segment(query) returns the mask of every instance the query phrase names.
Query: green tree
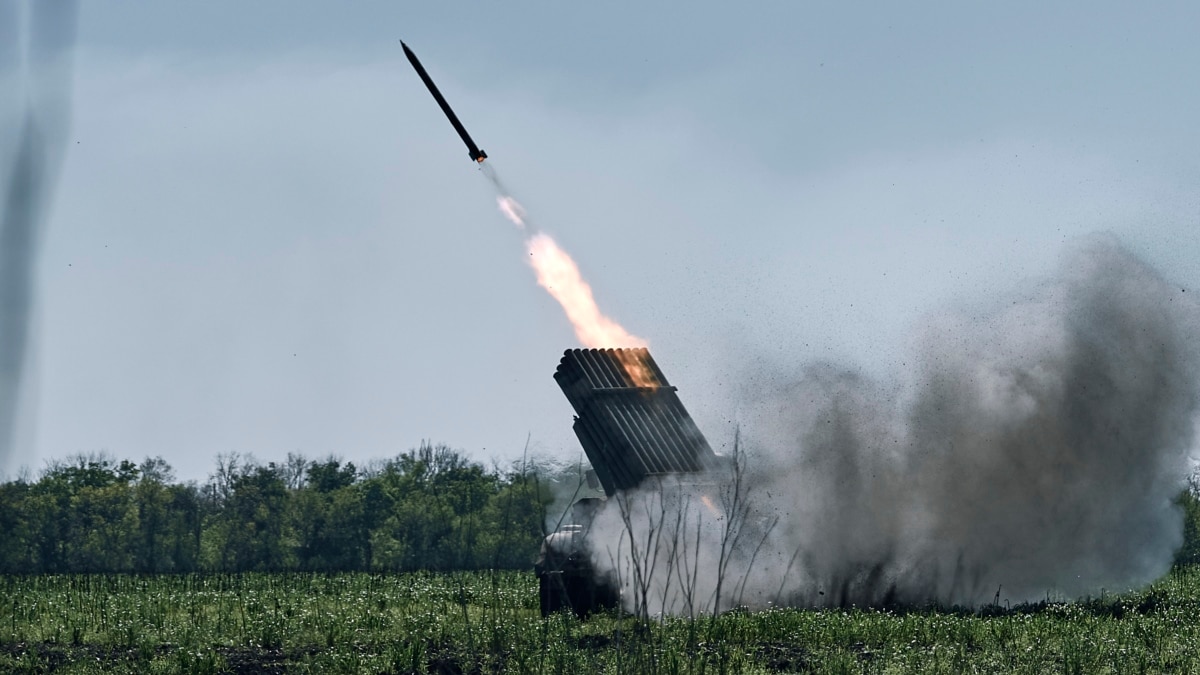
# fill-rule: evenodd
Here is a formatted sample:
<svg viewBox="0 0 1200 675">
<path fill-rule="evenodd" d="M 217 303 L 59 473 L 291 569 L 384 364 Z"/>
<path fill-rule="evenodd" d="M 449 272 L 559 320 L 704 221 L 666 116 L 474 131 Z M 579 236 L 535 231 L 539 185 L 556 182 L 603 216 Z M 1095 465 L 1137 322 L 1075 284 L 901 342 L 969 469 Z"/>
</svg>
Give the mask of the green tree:
<svg viewBox="0 0 1200 675">
<path fill-rule="evenodd" d="M 425 443 L 365 471 L 335 458 L 310 462 L 291 454 L 283 466 L 263 465 L 237 455 L 219 455 L 216 469 L 204 486 L 176 483 L 170 466 L 158 456 L 137 464 L 100 455 L 81 455 L 49 466 L 35 481 L 20 479 L 0 484 L 0 571 L 13 573 L 238 571 L 255 570 L 468 569 L 486 567 L 525 567 L 530 563 L 541 540 L 548 491 L 540 489 L 536 473 L 487 468 L 444 445 Z"/>
<path fill-rule="evenodd" d="M 220 570 L 243 571 L 270 571 L 288 569 L 293 558 L 286 537 L 285 519 L 290 495 L 275 463 L 262 466 L 250 463 L 240 463 L 234 458 L 230 465 L 220 468 L 216 480 L 210 482 L 209 490 L 213 511 L 206 534 L 207 548 L 213 552 L 208 565 Z"/>
<path fill-rule="evenodd" d="M 365 514 L 363 493 L 356 481 L 358 472 L 352 463 L 343 464 L 332 458 L 324 462 L 311 462 L 307 470 L 305 486 L 293 494 L 294 528 L 297 540 L 296 554 L 301 570 L 359 570 L 367 568 L 370 534 Z"/>
<path fill-rule="evenodd" d="M 0 485 L 0 533 L 4 533 L 0 540 L 0 573 L 40 572 L 34 547 L 36 529 L 38 524 L 30 507 L 30 485 L 23 481 L 14 481 Z"/>
<path fill-rule="evenodd" d="M 131 484 L 138 476 L 137 466 L 126 460 L 118 462 L 103 455 L 80 455 L 60 464 L 52 465 L 33 488 L 28 512 L 38 523 L 35 539 L 43 571 L 64 572 L 130 571 L 134 568 L 132 538 L 137 529 L 136 514 L 131 508 Z"/>
</svg>

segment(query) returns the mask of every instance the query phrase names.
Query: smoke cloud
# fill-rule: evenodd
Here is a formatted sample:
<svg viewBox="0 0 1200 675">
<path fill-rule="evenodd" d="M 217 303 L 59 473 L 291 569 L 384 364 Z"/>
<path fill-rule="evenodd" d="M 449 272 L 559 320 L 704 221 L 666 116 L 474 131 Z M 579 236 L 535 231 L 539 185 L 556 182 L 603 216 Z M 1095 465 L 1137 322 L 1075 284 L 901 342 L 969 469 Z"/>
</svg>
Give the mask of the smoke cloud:
<svg viewBox="0 0 1200 675">
<path fill-rule="evenodd" d="M 35 2 L 0 0 L 0 87 L 7 93 L 0 104 L 0 471 L 8 468 L 14 459 L 18 413 L 26 384 L 31 320 L 36 298 L 35 277 L 37 256 L 49 200 L 61 161 L 69 116 L 70 62 L 77 7 L 73 1 Z"/>
<path fill-rule="evenodd" d="M 988 299 L 991 310 L 950 311 L 930 317 L 915 337 L 911 355 L 885 382 L 836 363 L 811 363 L 792 376 L 761 372 L 748 377 L 736 468 L 730 474 L 657 485 L 611 500 L 592 526 L 594 563 L 624 581 L 629 608 L 648 613 L 689 613 L 776 604 L 819 606 L 907 604 L 976 605 L 1078 597 L 1140 586 L 1165 574 L 1182 539 L 1182 517 L 1171 501 L 1183 486 L 1195 437 L 1200 376 L 1200 308 L 1187 291 L 1169 282 L 1110 237 L 1097 236 L 1072 245 L 1054 278 L 1022 296 Z"/>
</svg>

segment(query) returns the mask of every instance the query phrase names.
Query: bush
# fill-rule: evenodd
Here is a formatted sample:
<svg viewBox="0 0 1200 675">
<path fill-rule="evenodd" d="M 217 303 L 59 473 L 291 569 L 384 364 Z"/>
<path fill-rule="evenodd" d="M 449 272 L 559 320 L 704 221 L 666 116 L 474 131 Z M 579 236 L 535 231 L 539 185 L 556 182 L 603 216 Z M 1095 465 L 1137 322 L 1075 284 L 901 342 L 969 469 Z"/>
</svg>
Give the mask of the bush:
<svg viewBox="0 0 1200 675">
<path fill-rule="evenodd" d="M 1175 562 L 1177 566 L 1190 565 L 1200 563 L 1200 470 L 1191 476 L 1188 482 L 1188 488 L 1183 491 L 1176 500 L 1184 515 L 1184 531 L 1183 544 L 1176 555 Z"/>
</svg>

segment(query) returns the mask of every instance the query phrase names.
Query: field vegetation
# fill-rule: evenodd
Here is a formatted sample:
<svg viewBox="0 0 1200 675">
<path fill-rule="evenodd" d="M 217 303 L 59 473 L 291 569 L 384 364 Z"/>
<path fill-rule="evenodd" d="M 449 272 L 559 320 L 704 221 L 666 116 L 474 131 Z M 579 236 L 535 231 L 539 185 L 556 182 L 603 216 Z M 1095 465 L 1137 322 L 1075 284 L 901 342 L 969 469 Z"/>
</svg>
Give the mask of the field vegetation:
<svg viewBox="0 0 1200 675">
<path fill-rule="evenodd" d="M 1148 590 L 1072 603 L 1049 602 L 1017 607 L 988 607 L 973 611 L 946 609 L 873 610 L 869 609 L 732 611 L 716 617 L 639 619 L 615 611 L 582 621 L 565 612 L 542 620 L 537 608 L 535 578 L 527 572 L 168 575 L 63 575 L 4 578 L 0 673 L 565 673 L 737 673 L 816 672 L 841 673 L 1105 673 L 1200 672 L 1200 567 L 1179 568 Z"/>
<path fill-rule="evenodd" d="M 1148 589 L 1081 599 L 1050 598 L 1030 606 L 940 607 L 736 610 L 692 619 L 613 611 L 582 620 L 568 613 L 540 617 L 536 577 L 528 569 L 543 533 L 550 496 L 535 471 L 488 469 L 444 448 L 423 446 L 365 471 L 332 460 L 263 466 L 226 457 L 205 485 L 172 482 L 167 467 L 154 459 L 138 464 L 92 457 L 50 467 L 36 480 L 16 480 L 0 485 L 0 561 L 0 673 L 762 673 L 795 672 L 865 673 L 1046 673 L 1200 672 L 1200 486 L 1195 482 L 1177 498 L 1185 516 L 1185 541 L 1172 572 Z"/>
</svg>

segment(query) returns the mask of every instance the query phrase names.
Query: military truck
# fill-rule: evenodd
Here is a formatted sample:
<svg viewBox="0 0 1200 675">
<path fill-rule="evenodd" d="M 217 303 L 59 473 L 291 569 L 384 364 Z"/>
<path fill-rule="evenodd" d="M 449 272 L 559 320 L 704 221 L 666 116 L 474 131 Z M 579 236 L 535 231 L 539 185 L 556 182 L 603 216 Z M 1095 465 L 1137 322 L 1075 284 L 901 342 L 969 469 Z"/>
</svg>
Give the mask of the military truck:
<svg viewBox="0 0 1200 675">
<path fill-rule="evenodd" d="M 568 608 L 582 617 L 598 608 L 614 606 L 619 600 L 619 585 L 615 578 L 597 576 L 588 535 L 593 518 L 616 493 L 635 489 L 651 479 L 700 475 L 721 463 L 646 348 L 631 349 L 572 349 L 565 352 L 553 377 L 576 412 L 573 428 L 592 467 L 587 480 L 602 487 L 606 498 L 586 498 L 573 505 L 568 521 L 544 540 L 535 568 L 539 581 L 542 615 Z"/>
</svg>

